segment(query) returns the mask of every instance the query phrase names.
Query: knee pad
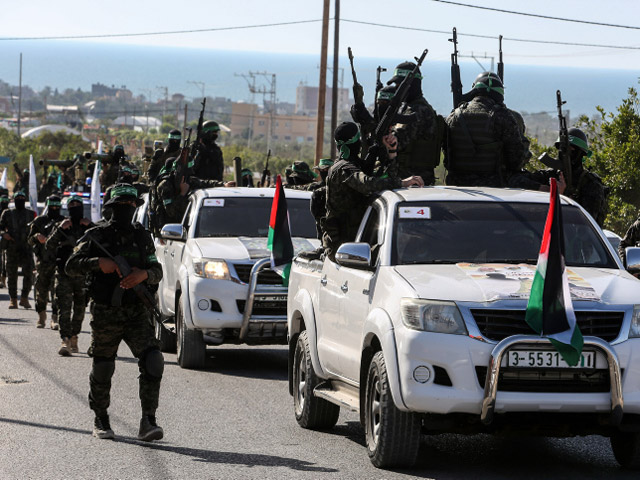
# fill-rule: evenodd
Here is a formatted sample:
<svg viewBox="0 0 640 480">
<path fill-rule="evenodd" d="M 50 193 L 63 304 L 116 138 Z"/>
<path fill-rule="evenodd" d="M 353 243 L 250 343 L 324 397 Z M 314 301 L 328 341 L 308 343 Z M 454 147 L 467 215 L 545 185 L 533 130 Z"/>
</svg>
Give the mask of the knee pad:
<svg viewBox="0 0 640 480">
<path fill-rule="evenodd" d="M 93 360 L 92 376 L 97 382 L 104 383 L 109 382 L 115 370 L 115 358 L 94 357 Z"/>
<path fill-rule="evenodd" d="M 138 363 L 141 373 L 153 379 L 161 379 L 164 371 L 164 359 L 162 354 L 158 348 L 152 348 L 144 352 L 140 358 Z"/>
</svg>

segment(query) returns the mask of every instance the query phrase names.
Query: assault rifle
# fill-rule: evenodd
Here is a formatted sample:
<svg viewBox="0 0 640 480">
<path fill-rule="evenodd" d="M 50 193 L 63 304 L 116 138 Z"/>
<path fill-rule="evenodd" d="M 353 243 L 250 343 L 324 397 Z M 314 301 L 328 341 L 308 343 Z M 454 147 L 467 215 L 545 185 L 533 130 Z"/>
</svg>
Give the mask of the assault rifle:
<svg viewBox="0 0 640 480">
<path fill-rule="evenodd" d="M 498 72 L 498 76 L 499 76 L 504 86 L 504 66 L 503 59 L 502 42 L 503 36 L 499 34 L 499 59 L 497 67 Z"/>
<path fill-rule="evenodd" d="M 189 128 L 187 137 L 184 142 L 179 156 L 176 160 L 177 163 L 175 167 L 175 176 L 178 189 L 183 178 L 185 182 L 188 182 L 189 176 L 189 169 L 191 165 L 190 154 L 190 141 L 192 130 L 193 129 Z"/>
<path fill-rule="evenodd" d="M 559 133 L 558 158 L 562 165 L 562 169 L 565 177 L 566 185 L 565 194 L 568 195 L 572 186 L 572 175 L 570 155 L 570 145 L 566 118 L 563 114 L 561 106 L 567 102 L 563 101 L 561 95 L 561 91 L 557 90 L 556 94 L 559 125 Z"/>
<path fill-rule="evenodd" d="M 378 93 L 383 87 L 380 77 L 381 72 L 386 72 L 388 69 L 378 66 L 376 70 L 376 85 L 374 103 L 374 117 L 375 121 L 379 121 L 379 112 L 377 99 Z"/>
<path fill-rule="evenodd" d="M 411 84 L 429 50 L 425 49 L 419 58 L 415 57 L 416 65 L 411 72 L 409 72 L 397 89 L 395 95 L 390 101 L 388 106 L 382 118 L 376 127 L 374 135 L 374 143 L 379 146 L 382 145 L 382 138 L 388 134 L 391 126 L 395 120 L 400 107 L 408 95 Z"/>
<path fill-rule="evenodd" d="M 266 180 L 269 175 L 268 165 L 271 154 L 271 150 L 269 148 L 267 155 L 264 168 L 262 174 L 261 179 L 260 186 L 264 188 L 266 185 Z"/>
<path fill-rule="evenodd" d="M 196 137 L 195 142 L 196 146 L 200 144 L 200 141 L 202 136 L 202 132 L 204 120 L 205 107 L 206 103 L 206 97 L 204 97 L 202 103 L 201 101 L 202 108 L 200 112 L 196 130 Z"/>
<path fill-rule="evenodd" d="M 462 85 L 460 75 L 460 68 L 458 63 L 457 34 L 455 26 L 453 29 L 453 38 L 448 40 L 453 43 L 454 49 L 453 53 L 451 55 L 451 86 L 453 97 L 453 109 L 457 108 L 463 101 Z"/>
<path fill-rule="evenodd" d="M 153 320 L 162 324 L 162 316 L 157 306 L 154 295 L 142 284 L 137 284 L 132 289 L 152 315 Z M 127 277 L 133 270 L 127 261 L 123 256 L 119 255 L 114 256 L 90 234 L 85 233 L 85 237 L 92 242 L 110 259 L 116 263 L 120 272 L 122 278 Z M 123 296 L 125 289 L 118 285 L 112 294 L 111 305 L 116 307 L 121 306 Z"/>
<path fill-rule="evenodd" d="M 18 179 L 21 183 L 23 178 L 23 173 L 19 166 L 18 166 L 17 162 L 14 162 L 13 165 L 15 171 Z"/>
<path fill-rule="evenodd" d="M 358 82 L 356 73 L 353 62 L 354 58 L 352 52 L 351 47 L 348 47 L 348 55 L 350 63 L 352 73 L 353 81 L 353 89 L 354 99 L 355 103 L 363 102 L 363 94 L 364 92 L 362 86 Z"/>
</svg>

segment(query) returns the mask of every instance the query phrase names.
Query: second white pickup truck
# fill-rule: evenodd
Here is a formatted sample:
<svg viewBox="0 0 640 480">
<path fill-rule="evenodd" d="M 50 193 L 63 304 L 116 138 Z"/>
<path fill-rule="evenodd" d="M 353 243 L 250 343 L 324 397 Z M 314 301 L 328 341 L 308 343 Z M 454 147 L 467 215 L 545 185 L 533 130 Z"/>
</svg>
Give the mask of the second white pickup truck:
<svg viewBox="0 0 640 480">
<path fill-rule="evenodd" d="M 548 206 L 548 194 L 508 189 L 434 187 L 388 191 L 375 200 L 365 215 L 355 243 L 343 244 L 336 253 L 336 262 L 297 258 L 291 270 L 288 307 L 289 340 L 289 383 L 297 422 L 306 429 L 331 428 L 337 421 L 341 406 L 360 413 L 370 459 L 377 467 L 408 466 L 416 460 L 421 433 L 470 433 L 525 432 L 555 436 L 600 434 L 609 437 L 617 461 L 625 467 L 640 469 L 640 282 L 625 271 L 611 245 L 590 216 L 572 200 L 562 198 L 567 270 L 575 314 L 586 343 L 578 367 L 568 367 L 547 339 L 537 336 L 524 319 Z"/>
</svg>

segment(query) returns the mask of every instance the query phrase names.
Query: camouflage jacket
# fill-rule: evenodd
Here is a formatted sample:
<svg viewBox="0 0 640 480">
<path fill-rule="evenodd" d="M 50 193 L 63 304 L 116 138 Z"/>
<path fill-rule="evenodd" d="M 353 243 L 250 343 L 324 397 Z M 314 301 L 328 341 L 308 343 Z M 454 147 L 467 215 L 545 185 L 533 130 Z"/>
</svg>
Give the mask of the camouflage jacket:
<svg viewBox="0 0 640 480">
<path fill-rule="evenodd" d="M 70 227 L 63 229 L 61 226 L 64 221 L 64 219 L 56 223 L 48 237 L 44 246 L 49 255 L 55 259 L 60 273 L 64 273 L 64 267 L 68 259 L 72 253 L 77 243 L 87 230 L 96 226 L 91 222 L 87 225 L 83 225 L 79 223 L 72 223 Z"/>
<path fill-rule="evenodd" d="M 570 192 L 569 196 L 583 207 L 596 221 L 601 228 L 604 224 L 605 219 L 608 212 L 608 204 L 607 199 L 609 190 L 602 182 L 599 176 L 585 168 L 581 168 L 578 172 L 573 172 L 572 178 L 573 182 L 573 187 Z"/>
<path fill-rule="evenodd" d="M 618 249 L 618 253 L 624 264 L 626 267 L 626 248 L 631 247 L 640 246 L 640 218 L 629 227 L 625 235 L 620 242 Z"/>
<path fill-rule="evenodd" d="M 157 193 L 158 197 L 157 208 L 163 208 L 165 213 L 164 218 L 164 223 L 180 223 L 188 206 L 189 198 L 189 192 L 199 189 L 224 186 L 224 182 L 216 180 L 203 180 L 193 176 L 189 177 L 189 190 L 186 195 L 181 195 L 176 185 L 174 174 L 162 180 L 157 188 Z"/>
<path fill-rule="evenodd" d="M 154 181 L 165 164 L 167 159 L 174 157 L 178 157 L 181 153 L 181 149 L 179 148 L 169 151 L 167 146 L 164 150 L 160 149 L 156 150 L 152 159 L 147 173 L 150 184 Z"/>
<path fill-rule="evenodd" d="M 5 242 L 6 248 L 11 251 L 12 250 L 26 254 L 32 252 L 28 243 L 29 223 L 35 219 L 36 213 L 32 210 L 25 207 L 24 210 L 18 210 L 14 208 L 4 210 L 0 218 L 0 234 L 8 233 L 14 239 Z"/>
<path fill-rule="evenodd" d="M 59 219 L 53 220 L 46 215 L 39 215 L 30 223 L 28 239 L 28 243 L 33 247 L 33 250 L 39 262 L 51 263 L 55 260 L 55 256 L 45 250 L 45 244 L 41 243 L 36 237 L 40 234 L 47 238 L 53 230 L 58 220 L 60 219 L 64 219 L 64 217 L 59 217 Z"/>
<path fill-rule="evenodd" d="M 339 160 L 330 168 L 326 183 L 326 214 L 324 222 L 323 245 L 332 259 L 337 249 L 342 243 L 354 240 L 364 213 L 368 205 L 368 196 L 381 191 L 401 187 L 401 180 L 397 177 L 388 177 L 382 178 L 366 175 L 359 166 L 360 160 L 355 161 Z"/>
<path fill-rule="evenodd" d="M 196 151 L 194 158 L 194 164 L 193 171 L 195 176 L 204 180 L 215 180 L 222 181 L 224 173 L 224 165 L 223 154 L 220 148 L 217 144 L 214 143 L 210 145 L 200 144 L 195 147 Z"/>
</svg>

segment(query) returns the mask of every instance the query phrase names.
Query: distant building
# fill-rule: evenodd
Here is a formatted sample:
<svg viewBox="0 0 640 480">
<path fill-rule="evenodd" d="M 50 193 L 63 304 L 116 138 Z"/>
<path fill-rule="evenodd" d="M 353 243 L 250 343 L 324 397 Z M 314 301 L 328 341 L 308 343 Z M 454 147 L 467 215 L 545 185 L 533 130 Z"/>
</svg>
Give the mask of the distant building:
<svg viewBox="0 0 640 480">
<path fill-rule="evenodd" d="M 317 116 L 318 104 L 318 98 L 319 88 L 305 85 L 301 82 L 296 89 L 296 104 L 295 113 L 305 115 Z M 338 91 L 338 111 L 349 110 L 351 102 L 349 96 L 349 90 L 346 88 L 340 88 Z M 325 107 L 325 111 L 331 111 L 332 105 L 332 88 L 326 88 Z"/>
<path fill-rule="evenodd" d="M 94 98 L 118 98 L 127 100 L 131 100 L 133 97 L 132 92 L 124 86 L 118 88 L 112 85 L 111 87 L 98 83 L 96 84 L 92 84 L 91 93 Z"/>
<path fill-rule="evenodd" d="M 136 116 L 130 115 L 117 117 L 112 123 L 113 126 L 128 128 L 138 131 L 147 131 L 152 128 L 160 128 L 162 125 L 162 121 L 156 117 L 137 115 Z"/>
<path fill-rule="evenodd" d="M 316 133 L 316 118 L 303 115 L 272 115 L 259 111 L 258 106 L 254 104 L 234 102 L 232 108 L 230 127 L 232 136 L 242 136 L 248 138 L 267 138 L 270 128 L 272 133 L 272 139 L 285 142 L 314 142 Z"/>
</svg>

